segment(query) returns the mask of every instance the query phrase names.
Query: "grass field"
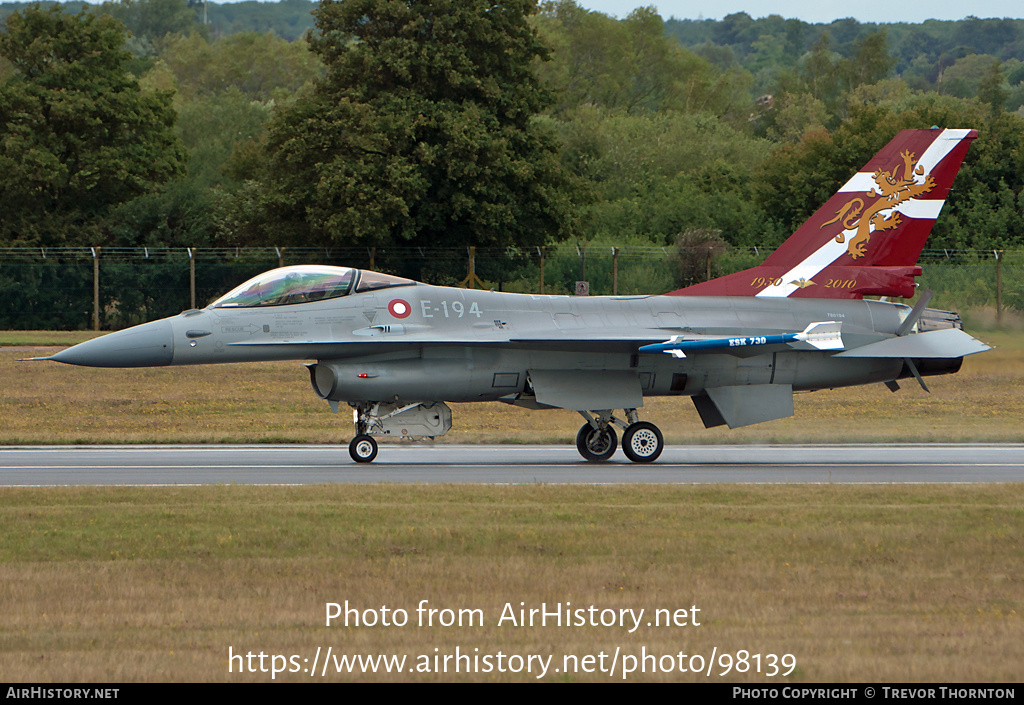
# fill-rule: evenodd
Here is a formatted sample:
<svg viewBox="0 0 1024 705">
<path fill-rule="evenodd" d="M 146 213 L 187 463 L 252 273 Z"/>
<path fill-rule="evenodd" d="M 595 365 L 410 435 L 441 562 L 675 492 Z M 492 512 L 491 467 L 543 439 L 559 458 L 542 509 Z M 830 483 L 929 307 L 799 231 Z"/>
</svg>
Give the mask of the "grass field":
<svg viewBox="0 0 1024 705">
<path fill-rule="evenodd" d="M 56 348 L 28 344 L 35 342 L 73 342 L 75 334 L 30 334 L 0 333 L 0 342 L 14 341 L 18 344 L 0 348 L 0 444 L 291 442 L 346 442 L 352 435 L 351 414 L 346 410 L 335 416 L 311 390 L 307 372 L 300 362 L 118 370 L 76 367 L 46 362 L 17 362 L 17 358 L 48 355 Z M 931 394 L 924 393 L 913 380 L 902 381 L 903 389 L 894 394 L 881 384 L 796 395 L 796 416 L 740 429 L 705 429 L 688 398 L 656 398 L 647 400 L 640 416 L 659 425 L 668 443 L 734 443 L 897 442 L 1024 441 L 1024 333 L 978 333 L 994 350 L 967 358 L 959 374 L 928 378 Z M 439 442 L 536 443 L 572 443 L 582 419 L 569 411 L 528 411 L 497 403 L 468 405 L 453 404 L 454 429 Z"/>
<path fill-rule="evenodd" d="M 607 487 L 339 486 L 312 487 L 108 488 L 0 489 L 0 611 L 0 669 L 7 681 L 271 681 L 269 655 L 284 655 L 279 668 L 309 667 L 317 653 L 407 656 L 403 674 L 337 674 L 277 673 L 276 681 L 370 680 L 534 681 L 539 671 L 472 673 L 407 672 L 460 649 L 462 654 L 551 657 L 544 681 L 622 681 L 623 656 L 656 655 L 659 673 L 632 673 L 627 680 L 796 682 L 1019 682 L 1024 654 L 1024 486 Z M 570 604 L 574 608 L 645 610 L 640 627 L 598 626 L 498 626 L 507 602 L 515 609 Z M 407 611 L 407 626 L 325 626 L 326 603 L 346 603 L 360 611 Z M 716 656 L 711 676 L 678 672 L 678 665 L 699 666 L 694 657 L 736 653 L 761 654 L 762 673 L 727 671 L 727 661 Z M 442 625 L 417 626 L 420 600 L 439 610 L 478 610 L 483 624 Z M 606 671 L 564 673 L 565 657 L 603 654 Z M 267 673 L 240 673 L 242 661 L 228 662 L 229 646 L 234 653 L 265 653 Z M 686 610 L 686 626 L 647 626 L 657 610 Z M 780 675 L 768 678 L 769 654 L 777 655 Z M 607 673 L 615 649 L 620 649 L 619 671 Z"/>
</svg>

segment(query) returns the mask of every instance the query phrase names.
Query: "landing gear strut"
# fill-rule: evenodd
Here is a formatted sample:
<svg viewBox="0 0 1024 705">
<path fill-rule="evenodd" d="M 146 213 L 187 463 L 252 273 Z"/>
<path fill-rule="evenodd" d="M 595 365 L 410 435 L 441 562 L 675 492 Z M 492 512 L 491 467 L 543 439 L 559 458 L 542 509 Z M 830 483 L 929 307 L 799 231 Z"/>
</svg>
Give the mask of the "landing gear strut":
<svg viewBox="0 0 1024 705">
<path fill-rule="evenodd" d="M 444 435 L 451 427 L 451 410 L 444 402 L 415 402 L 404 404 L 393 402 L 369 402 L 365 403 L 350 403 L 354 411 L 355 436 L 349 444 L 350 457 L 357 463 L 370 463 L 377 457 L 378 446 L 375 436 L 390 436 L 396 438 L 432 438 Z"/>
<path fill-rule="evenodd" d="M 623 429 L 622 450 L 630 461 L 640 463 L 648 463 L 658 459 L 664 448 L 663 437 L 659 429 L 652 423 L 639 421 L 636 409 L 624 409 L 628 424 L 612 415 L 612 410 L 586 411 L 578 412 L 588 421 L 579 430 L 576 441 L 577 448 L 582 457 L 589 462 L 602 462 L 611 458 L 617 448 L 617 437 L 613 426 L 618 426 Z"/>
</svg>

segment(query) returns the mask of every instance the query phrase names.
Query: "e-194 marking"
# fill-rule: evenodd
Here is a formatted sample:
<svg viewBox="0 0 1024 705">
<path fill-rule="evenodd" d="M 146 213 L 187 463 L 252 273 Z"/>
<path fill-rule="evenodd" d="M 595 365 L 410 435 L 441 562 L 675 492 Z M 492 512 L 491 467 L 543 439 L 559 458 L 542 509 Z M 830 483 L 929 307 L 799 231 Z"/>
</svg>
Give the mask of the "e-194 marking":
<svg viewBox="0 0 1024 705">
<path fill-rule="evenodd" d="M 482 313 L 477 302 L 471 302 L 467 311 L 465 304 L 461 301 L 457 300 L 453 301 L 442 300 L 439 307 L 434 307 L 431 300 L 421 300 L 421 313 L 424 318 L 429 318 L 434 317 L 434 313 L 442 313 L 445 318 L 455 317 L 460 318 L 467 314 L 473 315 L 480 319 Z"/>
</svg>

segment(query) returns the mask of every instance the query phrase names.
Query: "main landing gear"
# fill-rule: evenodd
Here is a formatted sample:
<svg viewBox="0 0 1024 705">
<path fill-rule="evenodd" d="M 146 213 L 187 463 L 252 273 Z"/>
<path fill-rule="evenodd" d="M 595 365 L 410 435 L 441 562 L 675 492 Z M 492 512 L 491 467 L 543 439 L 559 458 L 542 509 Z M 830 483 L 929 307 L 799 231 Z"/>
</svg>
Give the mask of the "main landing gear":
<svg viewBox="0 0 1024 705">
<path fill-rule="evenodd" d="M 613 425 L 624 429 L 622 440 L 622 450 L 630 461 L 640 463 L 648 463 L 658 459 L 664 448 L 663 436 L 660 431 L 654 424 L 639 421 L 636 409 L 624 409 L 629 425 L 613 416 L 612 410 L 603 410 L 591 412 L 583 411 L 579 412 L 587 421 L 578 432 L 576 442 L 577 448 L 582 457 L 590 462 L 600 462 L 608 460 L 615 452 L 617 445 L 617 437 Z"/>
</svg>

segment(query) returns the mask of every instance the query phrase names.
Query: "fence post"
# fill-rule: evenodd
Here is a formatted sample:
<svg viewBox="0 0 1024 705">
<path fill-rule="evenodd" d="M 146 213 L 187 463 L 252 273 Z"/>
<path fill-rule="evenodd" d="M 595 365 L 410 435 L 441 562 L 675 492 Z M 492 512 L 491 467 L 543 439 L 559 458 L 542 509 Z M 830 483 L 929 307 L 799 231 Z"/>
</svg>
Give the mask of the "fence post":
<svg viewBox="0 0 1024 705">
<path fill-rule="evenodd" d="M 619 247 L 612 247 L 613 263 L 613 269 L 612 273 L 613 285 L 613 295 L 618 295 L 618 261 Z"/>
<path fill-rule="evenodd" d="M 94 278 L 93 287 L 94 291 L 93 324 L 93 331 L 100 331 L 99 314 L 99 260 L 98 260 L 100 249 L 99 247 L 91 247 L 92 254 L 94 262 Z"/>
<path fill-rule="evenodd" d="M 468 275 L 460 284 L 465 288 L 475 288 L 475 285 L 479 285 L 481 289 L 486 289 L 485 285 L 475 272 L 475 258 L 476 246 L 469 246 Z"/>
<path fill-rule="evenodd" d="M 1003 251 L 995 251 L 996 267 L 996 318 L 997 326 L 1001 326 L 1002 320 L 1002 286 L 1001 263 Z"/>
<path fill-rule="evenodd" d="M 540 249 L 539 276 L 539 293 L 544 296 L 545 290 L 544 273 L 546 250 L 546 246 L 542 246 Z"/>
<path fill-rule="evenodd" d="M 193 248 L 187 248 L 190 265 L 190 309 L 196 309 L 195 278 L 195 260 Z"/>
</svg>

